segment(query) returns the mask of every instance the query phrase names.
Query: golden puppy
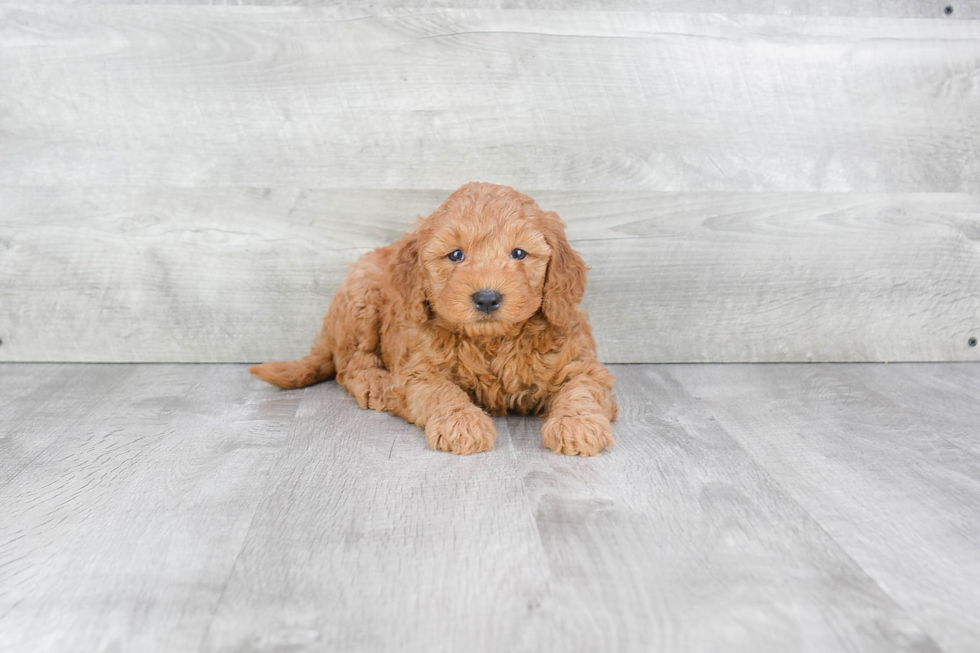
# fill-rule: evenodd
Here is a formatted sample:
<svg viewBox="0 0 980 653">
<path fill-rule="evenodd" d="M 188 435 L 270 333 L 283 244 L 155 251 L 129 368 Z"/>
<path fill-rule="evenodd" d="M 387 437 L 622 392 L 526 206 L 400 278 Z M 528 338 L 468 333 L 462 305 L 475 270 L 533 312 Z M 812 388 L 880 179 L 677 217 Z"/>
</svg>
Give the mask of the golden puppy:
<svg viewBox="0 0 980 653">
<path fill-rule="evenodd" d="M 333 300 L 310 354 L 299 361 L 267 363 L 250 368 L 254 375 L 281 388 L 303 387 L 336 376 L 363 408 L 388 411 L 424 428 L 430 447 L 464 455 L 492 449 L 497 435 L 488 413 L 544 414 L 543 445 L 560 454 L 595 455 L 614 442 L 611 424 L 618 412 L 613 394 L 614 378 L 597 360 L 595 343 L 585 314 L 578 307 L 585 290 L 587 266 L 566 240 L 563 221 L 555 213 L 541 210 L 533 199 L 505 186 L 470 182 L 454 193 L 414 231 L 391 245 L 374 250 L 355 263 Z"/>
</svg>

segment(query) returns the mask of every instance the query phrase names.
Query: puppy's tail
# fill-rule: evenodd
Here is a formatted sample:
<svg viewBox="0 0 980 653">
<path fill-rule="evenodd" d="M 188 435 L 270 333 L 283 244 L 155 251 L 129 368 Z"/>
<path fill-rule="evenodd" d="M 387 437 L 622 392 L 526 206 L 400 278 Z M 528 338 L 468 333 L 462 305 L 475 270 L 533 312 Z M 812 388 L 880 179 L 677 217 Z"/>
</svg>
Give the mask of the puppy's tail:
<svg viewBox="0 0 980 653">
<path fill-rule="evenodd" d="M 291 362 L 269 362 L 251 367 L 250 372 L 260 379 L 280 388 L 287 389 L 301 388 L 335 377 L 336 369 L 332 354 L 326 347 L 318 343 L 307 357 Z"/>
</svg>

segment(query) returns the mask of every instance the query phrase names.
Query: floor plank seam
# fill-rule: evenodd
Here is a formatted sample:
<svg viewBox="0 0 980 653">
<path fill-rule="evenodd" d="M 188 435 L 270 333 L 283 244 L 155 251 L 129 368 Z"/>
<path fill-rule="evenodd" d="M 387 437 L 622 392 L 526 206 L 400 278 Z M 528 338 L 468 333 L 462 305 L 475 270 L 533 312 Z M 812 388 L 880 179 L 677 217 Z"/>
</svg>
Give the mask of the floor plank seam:
<svg viewBox="0 0 980 653">
<path fill-rule="evenodd" d="M 297 422 L 296 416 L 303 402 L 308 398 L 304 395 L 299 402 L 288 426 L 287 437 L 283 439 L 275 458 L 269 465 L 263 490 L 260 495 L 261 499 L 256 503 L 247 528 L 233 562 L 229 567 L 221 592 L 215 603 L 198 647 L 198 653 L 204 653 L 212 627 L 224 602 L 228 587 L 233 577 L 244 552 L 248 545 L 257 518 L 260 512 L 266 497 L 275 479 L 271 471 L 274 470 L 287 453 L 289 444 L 295 437 Z"/>
<path fill-rule="evenodd" d="M 336 382 L 284 393 L 254 384 L 240 366 L 133 366 L 134 375 L 97 366 L 26 369 L 0 367 L 0 423 L 0 467 L 14 476 L 0 490 L 0 578 L 0 646 L 48 652 L 68 648 L 224 653 L 242 650 L 548 651 L 552 650 L 685 651 L 901 651 L 973 653 L 978 635 L 980 444 L 976 432 L 980 366 L 916 365 L 622 365 L 609 368 L 620 380 L 616 447 L 594 459 L 556 456 L 541 445 L 541 418 L 496 416 L 497 449 L 479 456 L 461 457 L 430 451 L 420 430 L 396 417 L 363 411 Z"/>
<path fill-rule="evenodd" d="M 779 489 L 788 501 L 799 509 L 834 545 L 837 549 L 839 554 L 852 563 L 870 583 L 892 602 L 893 606 L 899 611 L 925 635 L 938 651 L 944 651 L 933 633 L 924 626 L 899 600 L 892 592 L 886 590 L 877 577 L 871 574 L 841 543 L 834 535 L 827 530 L 822 522 L 806 508 L 788 488 L 771 472 L 768 466 L 761 461 L 724 427 L 721 421 L 711 408 L 706 408 L 704 413 L 713 417 L 716 427 L 723 431 L 728 438 L 741 449 L 744 454 L 758 469 L 764 473 L 769 482 Z"/>
<path fill-rule="evenodd" d="M 204 653 L 205 648 L 213 625 L 225 597 L 228 587 L 244 551 L 247 545 L 257 516 L 261 507 L 261 500 L 256 506 L 241 544 L 233 562 L 229 567 L 228 573 L 223 583 L 221 592 L 215 603 L 206 627 L 202 636 L 198 649 L 198 653 Z M 270 477 L 268 483 L 272 482 L 271 475 Z"/>
</svg>

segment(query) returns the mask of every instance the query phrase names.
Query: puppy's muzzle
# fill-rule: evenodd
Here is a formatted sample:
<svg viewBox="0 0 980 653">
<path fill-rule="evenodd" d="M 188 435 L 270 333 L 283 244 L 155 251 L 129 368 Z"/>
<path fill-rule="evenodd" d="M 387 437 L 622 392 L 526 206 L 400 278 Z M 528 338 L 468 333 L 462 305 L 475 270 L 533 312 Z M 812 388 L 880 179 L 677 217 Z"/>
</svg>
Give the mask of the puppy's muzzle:
<svg viewBox="0 0 980 653">
<path fill-rule="evenodd" d="M 472 295 L 472 299 L 475 306 L 478 310 L 489 315 L 495 311 L 500 307 L 503 298 L 500 292 L 493 290 L 480 290 Z"/>
</svg>

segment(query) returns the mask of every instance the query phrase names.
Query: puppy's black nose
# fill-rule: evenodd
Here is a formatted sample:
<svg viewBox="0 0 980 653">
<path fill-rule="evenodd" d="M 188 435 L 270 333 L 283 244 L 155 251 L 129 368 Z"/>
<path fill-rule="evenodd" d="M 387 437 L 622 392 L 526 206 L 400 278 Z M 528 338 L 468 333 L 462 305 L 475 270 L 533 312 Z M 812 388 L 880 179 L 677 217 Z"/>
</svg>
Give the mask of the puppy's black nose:
<svg viewBox="0 0 980 653">
<path fill-rule="evenodd" d="M 479 290 L 471 296 L 474 304 L 478 310 L 489 314 L 495 311 L 500 307 L 503 298 L 500 292 L 493 290 Z"/>
</svg>

